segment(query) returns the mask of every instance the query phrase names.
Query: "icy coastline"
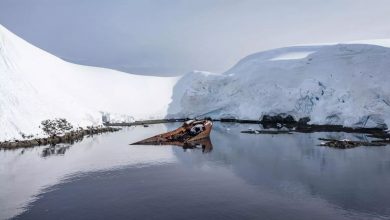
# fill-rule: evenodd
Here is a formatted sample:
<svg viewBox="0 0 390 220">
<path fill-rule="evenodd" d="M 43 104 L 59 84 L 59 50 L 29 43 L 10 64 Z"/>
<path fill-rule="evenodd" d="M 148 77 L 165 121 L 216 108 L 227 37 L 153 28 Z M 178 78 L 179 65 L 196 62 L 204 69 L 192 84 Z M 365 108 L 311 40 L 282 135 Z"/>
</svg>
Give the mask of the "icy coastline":
<svg viewBox="0 0 390 220">
<path fill-rule="evenodd" d="M 83 66 L 66 62 L 30 44 L 12 33 L 0 24 L 0 128 L 0 141 L 22 138 L 23 134 L 39 137 L 44 136 L 40 127 L 42 121 L 55 118 L 65 118 L 76 127 L 96 126 L 103 124 L 103 119 L 113 122 L 131 122 L 137 120 L 144 120 L 170 118 L 199 118 L 210 117 L 214 119 L 229 118 L 247 120 L 260 120 L 265 116 L 290 116 L 297 121 L 303 118 L 311 118 L 309 123 L 371 128 L 388 128 L 390 124 L 390 60 L 390 40 L 381 40 L 325 45 L 287 47 L 253 54 L 241 60 L 232 68 L 223 74 L 195 71 L 179 77 L 162 77 L 140 76 L 102 68 Z"/>
</svg>

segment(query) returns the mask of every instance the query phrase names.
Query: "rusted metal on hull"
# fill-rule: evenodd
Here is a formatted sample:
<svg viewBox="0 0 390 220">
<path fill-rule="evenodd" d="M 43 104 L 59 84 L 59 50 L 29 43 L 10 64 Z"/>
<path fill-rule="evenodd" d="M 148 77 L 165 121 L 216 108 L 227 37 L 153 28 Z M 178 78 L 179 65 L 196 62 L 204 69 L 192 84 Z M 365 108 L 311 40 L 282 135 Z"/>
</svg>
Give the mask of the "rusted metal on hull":
<svg viewBox="0 0 390 220">
<path fill-rule="evenodd" d="M 172 145 L 183 146 L 195 145 L 205 139 L 209 138 L 211 131 L 213 123 L 209 120 L 195 121 L 197 120 L 191 120 L 185 122 L 182 126 L 172 131 L 157 135 L 143 140 L 132 144 L 133 145 Z"/>
</svg>

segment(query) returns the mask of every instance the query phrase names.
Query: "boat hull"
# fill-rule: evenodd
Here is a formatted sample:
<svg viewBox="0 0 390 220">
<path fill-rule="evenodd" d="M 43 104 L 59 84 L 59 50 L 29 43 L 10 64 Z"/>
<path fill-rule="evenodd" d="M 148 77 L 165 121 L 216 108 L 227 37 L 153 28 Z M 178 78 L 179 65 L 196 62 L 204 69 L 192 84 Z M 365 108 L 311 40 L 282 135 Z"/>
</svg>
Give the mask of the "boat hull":
<svg viewBox="0 0 390 220">
<path fill-rule="evenodd" d="M 185 123 L 180 127 L 174 130 L 145 139 L 138 142 L 133 143 L 132 145 L 175 145 L 182 146 L 187 143 L 189 144 L 193 142 L 198 142 L 198 141 L 209 137 L 211 132 L 213 123 L 208 120 L 203 121 L 196 121 L 191 124 L 187 124 Z M 195 135 L 191 135 L 190 132 L 191 128 L 200 124 L 204 125 L 204 130 Z"/>
</svg>

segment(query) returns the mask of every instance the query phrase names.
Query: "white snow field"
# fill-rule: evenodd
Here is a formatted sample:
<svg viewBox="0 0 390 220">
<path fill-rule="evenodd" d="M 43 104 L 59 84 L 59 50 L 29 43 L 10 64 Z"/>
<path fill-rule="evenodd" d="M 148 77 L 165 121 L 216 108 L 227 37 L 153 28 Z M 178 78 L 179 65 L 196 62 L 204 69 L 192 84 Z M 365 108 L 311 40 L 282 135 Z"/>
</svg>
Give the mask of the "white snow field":
<svg viewBox="0 0 390 220">
<path fill-rule="evenodd" d="M 356 44 L 342 44 L 311 46 L 299 46 L 277 49 L 258 53 L 248 56 L 222 75 L 196 71 L 188 74 L 181 78 L 174 89 L 173 101 L 168 110 L 172 117 L 193 117 L 208 116 L 215 118 L 261 119 L 262 115 L 271 115 L 286 114 L 291 115 L 297 120 L 303 117 L 311 117 L 311 123 L 320 124 L 336 124 L 355 127 L 389 127 L 390 123 L 390 47 L 390 40 L 363 41 Z"/>
<path fill-rule="evenodd" d="M 74 126 L 85 126 L 102 124 L 102 113 L 109 113 L 111 120 L 133 120 L 186 117 L 199 117 L 252 119 L 256 120 L 265 115 L 289 114 L 298 119 L 304 117 L 311 117 L 311 123 L 322 124 L 336 124 L 359 127 L 390 127 L 390 41 L 386 39 L 348 43 L 311 46 L 297 46 L 272 50 L 253 54 L 243 59 L 231 69 L 223 74 L 195 71 L 178 78 L 140 76 L 107 69 L 78 65 L 66 62 L 32 45 L 18 37 L 0 25 L 0 141 L 15 138 L 20 139 L 22 134 L 43 135 L 39 126 L 42 120 L 60 117 L 68 119 Z"/>
<path fill-rule="evenodd" d="M 65 118 L 75 126 L 82 126 L 97 125 L 102 123 L 102 112 L 111 113 L 111 119 L 144 119 L 163 118 L 167 113 L 168 104 L 171 102 L 172 88 L 178 78 L 144 77 L 107 69 L 78 65 L 66 62 L 28 43 L 0 25 L 0 140 L 7 140 L 13 138 L 21 138 L 21 133 L 28 135 L 42 135 L 41 129 L 39 128 L 41 121 L 58 117 Z"/>
</svg>

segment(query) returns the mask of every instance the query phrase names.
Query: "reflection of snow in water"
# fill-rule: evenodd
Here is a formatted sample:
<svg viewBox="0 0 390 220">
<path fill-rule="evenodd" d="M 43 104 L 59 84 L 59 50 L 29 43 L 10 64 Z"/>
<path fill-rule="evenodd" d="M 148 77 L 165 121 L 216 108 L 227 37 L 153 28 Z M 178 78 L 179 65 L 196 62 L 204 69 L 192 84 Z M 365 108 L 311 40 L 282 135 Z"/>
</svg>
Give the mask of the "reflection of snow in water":
<svg viewBox="0 0 390 220">
<path fill-rule="evenodd" d="M 85 139 L 81 142 L 74 145 L 66 149 L 60 148 L 37 147 L 29 149 L 20 149 L 0 152 L 0 219 L 11 217 L 23 211 L 25 206 L 35 199 L 34 197 L 47 187 L 57 184 L 62 181 L 68 176 L 78 173 L 112 169 L 123 166 L 130 166 L 141 167 L 164 163 L 170 163 L 175 162 L 171 147 L 167 146 L 163 148 L 152 146 L 129 146 L 128 144 L 149 136 L 166 130 L 165 125 L 153 125 L 147 129 L 140 127 L 125 128 L 123 131 L 109 134 L 104 134 Z M 58 152 L 60 156 L 48 156 L 48 153 Z"/>
<path fill-rule="evenodd" d="M 61 185 L 56 189 L 58 183 L 71 180 L 74 174 L 81 178 L 78 174 L 92 171 L 109 170 L 110 175 L 117 175 L 118 168 L 131 166 L 126 171 L 125 179 L 132 179 L 146 181 L 150 181 L 155 185 L 161 185 L 163 189 L 143 187 L 143 194 L 155 193 L 162 197 L 176 195 L 178 199 L 191 195 L 209 195 L 209 202 L 224 200 L 214 199 L 228 191 L 230 197 L 241 200 L 230 200 L 231 204 L 238 201 L 246 208 L 238 207 L 232 211 L 242 211 L 249 207 L 264 208 L 274 214 L 272 210 L 282 207 L 286 214 L 293 215 L 309 214 L 327 219 L 343 218 L 366 219 L 370 215 L 375 217 L 388 214 L 387 204 L 390 198 L 385 192 L 390 191 L 389 178 L 390 147 L 360 147 L 348 150 L 340 150 L 317 146 L 320 137 L 328 137 L 357 139 L 353 134 L 335 133 L 321 133 L 281 135 L 253 135 L 239 133 L 250 128 L 259 130 L 259 125 L 222 123 L 214 123 L 211 139 L 214 148 L 211 153 L 205 154 L 199 149 L 183 149 L 178 147 L 162 146 L 129 146 L 129 144 L 177 127 L 179 124 L 155 125 L 145 128 L 141 126 L 116 133 L 99 135 L 72 146 L 61 156 L 41 157 L 44 147 L 22 150 L 0 152 L 0 195 L 0 218 L 10 217 L 23 211 L 21 207 L 32 204 L 31 210 L 37 210 L 37 205 L 28 202 L 35 199 L 38 194 L 45 193 L 43 200 L 51 194 L 46 190 L 55 189 L 64 192 Z M 128 200 L 116 202 L 122 204 L 131 201 L 137 203 L 140 198 L 127 196 Z M 111 191 L 107 187 L 106 191 L 102 190 L 103 198 L 109 198 Z M 161 180 L 168 180 L 166 174 L 171 175 L 168 182 L 181 187 L 174 188 Z M 216 193 L 203 189 L 205 184 L 214 189 Z M 93 182 L 84 183 L 88 191 Z M 119 178 L 117 184 L 122 186 L 123 179 Z M 167 163 L 169 166 L 151 166 Z M 71 181 L 64 185 L 79 184 Z M 131 188 L 140 189 L 136 183 Z M 54 197 L 53 206 L 57 205 L 57 201 Z M 130 189 L 127 186 L 118 191 Z M 100 173 L 90 173 L 91 177 Z M 200 190 L 192 194 L 194 188 Z M 193 196 L 194 201 L 200 197 Z M 99 188 L 99 182 L 94 186 Z M 136 170 L 138 175 L 133 176 Z"/>
<path fill-rule="evenodd" d="M 311 201 L 312 205 L 329 209 L 351 210 L 352 214 L 363 219 L 373 211 L 380 213 L 388 213 L 387 205 L 390 200 L 390 196 L 383 194 L 390 190 L 389 186 L 382 183 L 388 182 L 390 177 L 387 172 L 390 167 L 390 147 L 360 147 L 353 149 L 343 150 L 317 146 L 321 141 L 317 138 L 329 138 L 359 140 L 366 140 L 367 136 L 363 134 L 353 134 L 338 132 L 299 133 L 272 135 L 243 134 L 239 132 L 250 128 L 259 130 L 259 125 L 234 124 L 225 123 L 221 124 L 215 122 L 212 134 L 213 152 L 206 155 L 196 152 L 189 156 L 180 149 L 174 149 L 174 154 L 181 164 L 207 170 L 217 167 L 230 169 L 235 175 L 250 185 L 265 187 L 265 191 L 283 195 L 287 198 L 295 197 L 300 200 Z M 349 198 L 356 198 L 352 202 Z"/>
</svg>

